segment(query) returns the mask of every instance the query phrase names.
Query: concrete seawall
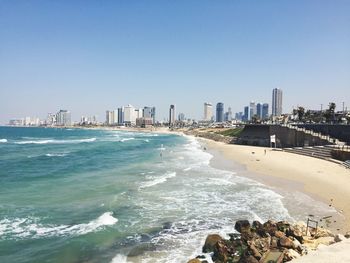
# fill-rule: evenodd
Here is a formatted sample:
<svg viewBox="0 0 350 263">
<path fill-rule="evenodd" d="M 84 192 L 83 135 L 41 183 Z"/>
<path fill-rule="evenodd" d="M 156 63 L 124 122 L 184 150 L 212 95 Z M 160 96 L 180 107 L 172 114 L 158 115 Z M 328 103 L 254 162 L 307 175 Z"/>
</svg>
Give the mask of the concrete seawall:
<svg viewBox="0 0 350 263">
<path fill-rule="evenodd" d="M 316 146 L 320 146 L 329 144 L 328 141 L 306 133 L 278 125 L 245 125 L 244 129 L 237 140 L 237 144 L 260 146 L 270 147 L 270 135 L 276 135 L 276 146 L 282 148 L 293 147 Z"/>
</svg>

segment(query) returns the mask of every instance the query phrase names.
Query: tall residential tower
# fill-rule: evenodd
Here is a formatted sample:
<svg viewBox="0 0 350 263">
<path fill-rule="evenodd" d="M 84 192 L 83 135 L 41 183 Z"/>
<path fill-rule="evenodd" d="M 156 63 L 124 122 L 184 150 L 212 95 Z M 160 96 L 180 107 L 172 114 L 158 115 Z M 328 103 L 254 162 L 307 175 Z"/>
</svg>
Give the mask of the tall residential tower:
<svg viewBox="0 0 350 263">
<path fill-rule="evenodd" d="M 277 88 L 274 88 L 272 94 L 272 116 L 281 116 L 282 114 L 282 96 L 283 94 L 281 89 Z"/>
<path fill-rule="evenodd" d="M 173 125 L 175 122 L 175 105 L 170 105 L 169 114 L 169 125 Z"/>
<path fill-rule="evenodd" d="M 216 122 L 223 122 L 224 120 L 224 104 L 220 102 L 218 104 L 217 102 L 216 109 Z"/>
<path fill-rule="evenodd" d="M 213 113 L 212 108 L 212 104 L 207 102 L 205 102 L 204 105 L 204 120 L 207 121 L 211 121 L 212 119 Z"/>
</svg>

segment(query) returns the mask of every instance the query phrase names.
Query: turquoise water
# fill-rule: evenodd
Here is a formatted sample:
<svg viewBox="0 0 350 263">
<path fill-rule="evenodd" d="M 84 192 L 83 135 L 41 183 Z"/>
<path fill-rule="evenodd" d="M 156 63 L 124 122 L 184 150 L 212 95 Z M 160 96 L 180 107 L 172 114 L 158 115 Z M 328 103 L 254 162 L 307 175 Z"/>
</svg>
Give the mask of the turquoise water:
<svg viewBox="0 0 350 263">
<path fill-rule="evenodd" d="M 189 258 L 198 254 L 207 233 L 230 233 L 235 220 L 245 218 L 263 220 L 271 218 L 293 220 L 284 204 L 282 196 L 254 181 L 239 176 L 239 171 L 233 172 L 215 169 L 209 165 L 212 155 L 204 151 L 199 143 L 192 138 L 167 134 L 147 133 L 101 130 L 26 128 L 0 127 L 0 262 L 111 262 L 115 263 L 132 262 L 186 262 Z"/>
</svg>

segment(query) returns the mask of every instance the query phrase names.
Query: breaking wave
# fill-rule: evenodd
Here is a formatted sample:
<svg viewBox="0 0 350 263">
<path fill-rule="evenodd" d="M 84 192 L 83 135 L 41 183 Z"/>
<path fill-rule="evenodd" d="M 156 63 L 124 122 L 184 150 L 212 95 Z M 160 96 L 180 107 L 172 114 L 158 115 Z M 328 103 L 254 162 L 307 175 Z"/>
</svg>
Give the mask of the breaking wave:
<svg viewBox="0 0 350 263">
<path fill-rule="evenodd" d="M 176 177 L 176 172 L 170 172 L 172 173 L 167 173 L 162 176 L 147 176 L 147 179 L 149 179 L 149 181 L 144 182 L 140 185 L 139 189 L 142 189 L 154 186 L 165 182 L 169 179 L 175 177 Z"/>
<path fill-rule="evenodd" d="M 118 222 L 118 219 L 112 216 L 114 214 L 111 212 L 106 212 L 96 219 L 86 223 L 69 226 L 70 225 L 50 225 L 52 224 L 45 225 L 38 222 L 41 219 L 32 217 L 26 218 L 16 218 L 11 220 L 6 218 L 0 221 L 0 239 L 6 239 L 6 236 L 10 236 L 10 239 L 37 238 L 58 236 L 71 235 L 83 235 L 88 233 L 97 231 L 101 229 L 105 226 L 109 226 L 113 225 Z"/>
<path fill-rule="evenodd" d="M 70 144 L 79 143 L 92 142 L 96 141 L 96 138 L 91 138 L 87 139 L 82 139 L 64 140 L 56 140 L 52 139 L 48 140 L 37 140 L 23 141 L 13 142 L 16 144 L 21 144 L 19 145 L 28 144 Z"/>
</svg>

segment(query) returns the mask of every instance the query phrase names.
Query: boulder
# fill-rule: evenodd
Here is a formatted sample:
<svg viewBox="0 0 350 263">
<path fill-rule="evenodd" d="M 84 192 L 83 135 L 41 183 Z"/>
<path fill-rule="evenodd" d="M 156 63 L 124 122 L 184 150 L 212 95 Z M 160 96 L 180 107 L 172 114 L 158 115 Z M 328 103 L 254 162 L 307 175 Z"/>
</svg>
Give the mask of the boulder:
<svg viewBox="0 0 350 263">
<path fill-rule="evenodd" d="M 294 249 L 295 247 L 293 242 L 290 238 L 286 237 L 283 237 L 279 239 L 278 244 L 281 248 L 282 247 L 289 249 Z"/>
<path fill-rule="evenodd" d="M 263 228 L 263 224 L 258 221 L 253 221 L 252 226 L 254 229 L 259 229 Z"/>
<path fill-rule="evenodd" d="M 262 224 L 258 221 L 253 221 L 252 226 L 252 230 L 261 237 L 265 237 L 269 236 L 268 232 L 267 234 L 264 228 L 263 224 Z"/>
<path fill-rule="evenodd" d="M 264 227 L 265 232 L 269 233 L 272 236 L 274 236 L 275 233 L 278 229 L 276 224 L 275 221 L 271 220 L 269 220 L 263 224 L 263 229 Z"/>
<path fill-rule="evenodd" d="M 259 261 L 253 256 L 251 255 L 246 257 L 241 261 L 239 262 L 250 263 L 259 263 Z"/>
<path fill-rule="evenodd" d="M 275 232 L 274 235 L 275 237 L 280 238 L 285 237 L 285 233 L 281 231 L 279 231 L 279 230 Z"/>
<path fill-rule="evenodd" d="M 223 262 L 227 262 L 230 255 L 229 254 L 228 249 L 224 241 L 225 240 L 221 240 L 217 242 L 214 249 L 213 260 L 216 261 Z"/>
<path fill-rule="evenodd" d="M 290 224 L 288 222 L 284 221 L 279 221 L 281 222 L 277 222 L 276 225 L 278 230 L 282 232 L 285 232 L 290 228 Z"/>
<path fill-rule="evenodd" d="M 346 240 L 345 236 L 340 234 L 337 234 L 334 239 L 335 242 L 340 242 Z"/>
<path fill-rule="evenodd" d="M 252 242 L 248 241 L 248 244 L 247 242 L 249 250 L 254 257 L 259 260 L 260 260 L 262 256 L 258 249 L 256 248 Z"/>
<path fill-rule="evenodd" d="M 302 230 L 298 227 L 291 227 L 286 231 L 286 235 L 289 237 L 293 237 L 297 239 L 302 245 L 303 243 L 303 234 Z"/>
<path fill-rule="evenodd" d="M 235 230 L 236 230 L 240 233 L 244 232 L 248 232 L 249 231 L 250 233 L 250 224 L 248 220 L 240 220 L 235 223 Z"/>
<path fill-rule="evenodd" d="M 318 227 L 317 232 L 314 237 L 314 238 L 318 239 L 316 238 L 325 237 L 332 237 L 334 238 L 335 236 L 331 231 L 323 228 L 319 228 Z"/>
<path fill-rule="evenodd" d="M 284 255 L 284 261 L 290 261 L 294 259 L 299 258 L 301 255 L 299 253 L 292 249 L 289 249 L 289 251 L 288 249 Z"/>
<path fill-rule="evenodd" d="M 187 262 L 188 263 L 201 263 L 201 261 L 200 260 L 196 258 L 197 259 L 192 259 Z"/>
<path fill-rule="evenodd" d="M 202 249 L 203 253 L 209 253 L 214 251 L 215 246 L 218 242 L 223 240 L 223 239 L 220 235 L 214 234 L 210 234 L 212 235 L 208 235 L 205 241 L 205 243 Z"/>
<path fill-rule="evenodd" d="M 276 237 L 272 237 L 271 239 L 270 246 L 272 248 L 277 248 L 278 246 L 278 239 Z"/>
</svg>

